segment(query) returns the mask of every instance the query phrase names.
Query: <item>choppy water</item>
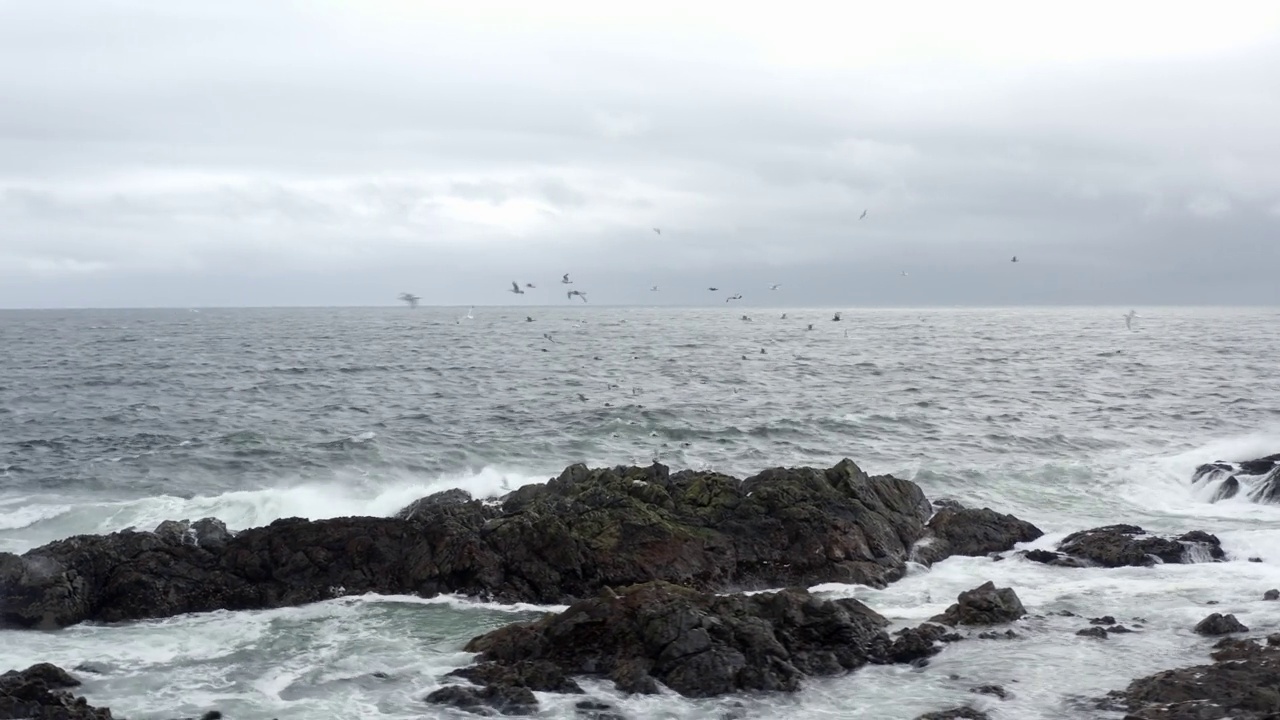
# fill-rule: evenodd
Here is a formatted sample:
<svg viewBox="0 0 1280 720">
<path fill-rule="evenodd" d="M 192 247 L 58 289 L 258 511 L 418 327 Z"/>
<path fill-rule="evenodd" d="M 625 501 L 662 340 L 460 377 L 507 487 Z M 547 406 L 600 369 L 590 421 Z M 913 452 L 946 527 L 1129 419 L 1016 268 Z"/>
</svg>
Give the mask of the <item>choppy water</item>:
<svg viewBox="0 0 1280 720">
<path fill-rule="evenodd" d="M 1147 619 L 1145 632 L 1098 641 L 1074 636 L 1079 619 L 1029 620 L 1020 642 L 960 642 L 924 669 L 872 668 L 847 677 L 812 681 L 796 696 L 744 699 L 746 717 L 846 717 L 894 719 L 968 702 L 1003 718 L 1097 718 L 1100 713 L 1077 703 L 1153 670 L 1203 661 L 1208 644 L 1189 628 L 1211 610 L 1234 613 L 1254 630 L 1280 630 L 1280 606 L 1258 602 L 1263 590 L 1280 586 L 1280 509 L 1239 499 L 1210 505 L 1189 488 L 1190 473 L 1199 462 L 1280 452 L 1280 313 L 1272 309 L 1146 309 L 1127 332 L 1119 309 L 935 310 L 846 311 L 838 324 L 827 310 L 744 310 L 660 309 L 576 308 L 477 308 L 469 321 L 450 308 L 0 312 L 0 549 L 18 552 L 70 534 L 152 526 L 164 519 L 218 516 L 237 529 L 291 516 L 387 515 L 420 496 L 451 486 L 491 495 L 553 476 L 571 462 L 608 465 L 660 459 L 674 468 L 707 466 L 743 476 L 772 465 L 829 464 L 848 456 L 868 470 L 914 479 L 928 492 L 1015 513 L 1049 533 L 1034 545 L 1047 548 L 1069 531 L 1124 520 L 1155 530 L 1205 529 L 1222 537 L 1230 563 L 1113 570 L 1078 570 L 956 557 L 882 590 L 824 585 L 833 595 L 855 595 L 903 625 L 942 611 L 958 592 L 989 579 L 1015 588 L 1033 614 L 1061 610 Z M 135 720 L 219 708 L 231 719 L 335 717 L 419 718 L 450 715 L 421 701 L 447 670 L 469 661 L 459 648 L 473 635 L 537 610 L 409 598 L 348 598 L 301 608 L 194 616 L 108 627 L 83 625 L 55 633 L 8 632 L 0 649 L 0 670 L 42 661 L 98 664 L 107 674 L 86 677 L 88 698 Z M 691 701 L 672 696 L 624 699 L 594 684 L 590 687 L 634 717 L 695 718 L 737 700 Z M 1006 702 L 973 695 L 969 686 L 1002 682 L 1013 695 Z M 544 695 L 545 717 L 572 717 L 572 703 Z"/>
</svg>

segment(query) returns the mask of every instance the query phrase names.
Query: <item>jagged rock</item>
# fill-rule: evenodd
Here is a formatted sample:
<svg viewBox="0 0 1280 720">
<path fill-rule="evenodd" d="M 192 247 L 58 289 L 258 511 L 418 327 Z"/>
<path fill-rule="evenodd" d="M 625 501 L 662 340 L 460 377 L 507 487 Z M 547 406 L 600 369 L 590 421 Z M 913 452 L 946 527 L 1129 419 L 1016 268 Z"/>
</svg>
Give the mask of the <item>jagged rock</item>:
<svg viewBox="0 0 1280 720">
<path fill-rule="evenodd" d="M 1016 594 L 1011 588 L 996 588 L 993 582 L 987 582 L 979 587 L 960 593 L 957 603 L 953 604 L 943 614 L 932 618 L 932 622 L 942 623 L 949 626 L 968 625 L 987 625 L 1011 622 L 1024 616 L 1026 611 Z"/>
<path fill-rule="evenodd" d="M 1017 551 L 1014 556 L 1020 556 L 1030 561 L 1054 566 L 1080 568 L 1089 566 L 1089 562 L 1060 553 L 1039 549 L 1025 551 Z"/>
<path fill-rule="evenodd" d="M 749 595 L 714 595 L 662 582 L 650 582 L 574 603 L 565 611 L 531 623 L 510 625 L 470 640 L 465 650 L 478 653 L 481 662 L 510 666 L 525 662 L 550 662 L 567 675 L 589 675 L 609 678 L 624 692 L 655 693 L 659 682 L 687 697 L 706 697 L 741 691 L 796 691 L 805 676 L 828 676 L 846 672 L 867 664 L 904 662 L 932 653 L 924 644 L 944 629 L 924 625 L 893 640 L 883 630 L 888 621 L 861 603 L 853 599 L 823 600 L 799 589 Z"/>
<path fill-rule="evenodd" d="M 521 487 L 497 503 L 445 501 L 443 494 L 405 510 L 414 519 L 351 517 L 312 521 L 289 517 L 227 537 L 224 544 L 188 541 L 170 525 L 163 534 L 129 531 L 59 540 L 18 556 L 0 552 L 0 624 L 52 629 L 88 620 L 112 622 L 222 609 L 239 610 L 288 606 L 362 593 L 433 595 L 456 592 L 493 600 L 560 603 L 590 596 L 603 586 L 622 586 L 658 579 L 707 590 L 757 589 L 837 582 L 883 586 L 903 575 L 911 546 L 923 537 L 931 506 L 916 484 L 888 476 L 870 477 L 847 459 L 830 469 L 772 469 L 742 481 L 712 472 L 669 473 L 665 466 L 592 470 L 576 464 L 548 483 Z"/>
<path fill-rule="evenodd" d="M 1198 634 L 1212 636 L 1222 635 L 1239 632 L 1247 632 L 1248 628 L 1238 621 L 1233 614 L 1223 615 L 1219 613 L 1213 613 L 1201 621 L 1195 626 L 1194 631 Z"/>
<path fill-rule="evenodd" d="M 1165 671 L 1134 681 L 1124 690 L 1110 693 L 1105 702 L 1117 703 L 1136 720 L 1271 720 L 1280 714 L 1280 648 L 1257 646 L 1251 649 L 1244 648 L 1240 641 L 1231 640 L 1229 645 L 1219 642 L 1223 660 L 1212 664 Z"/>
<path fill-rule="evenodd" d="M 1108 630 L 1099 626 L 1094 626 L 1077 631 L 1075 635 L 1102 639 L 1106 639 L 1108 636 Z"/>
<path fill-rule="evenodd" d="M 1123 625 L 1116 625 L 1105 628 L 1109 634 L 1129 634 L 1134 632 L 1133 630 Z"/>
<path fill-rule="evenodd" d="M 991 631 L 983 632 L 978 635 L 978 639 L 993 640 L 1009 640 L 1016 639 L 1020 636 L 1012 630 L 1007 630 L 1001 633 Z"/>
<path fill-rule="evenodd" d="M 462 668 L 450 672 L 449 676 L 462 677 L 478 685 L 495 685 L 525 687 L 534 691 L 551 692 L 569 694 L 582 694 L 583 690 L 576 682 L 566 676 L 561 668 L 552 662 L 544 661 L 523 661 L 506 665 L 495 663 L 483 663 Z"/>
<path fill-rule="evenodd" d="M 1236 463 L 1218 462 L 1205 464 L 1198 467 L 1192 477 L 1192 484 L 1200 486 L 1209 486 L 1218 483 L 1211 498 L 1211 503 L 1236 496 L 1243 489 L 1247 489 L 1248 498 L 1254 502 L 1269 503 L 1280 502 L 1280 454 Z"/>
<path fill-rule="evenodd" d="M 1210 499 L 1211 504 L 1222 500 L 1234 498 L 1239 492 L 1240 486 L 1238 478 L 1233 475 L 1225 479 L 1218 487 Z"/>
<path fill-rule="evenodd" d="M 1267 649 L 1254 640 L 1225 637 L 1218 641 L 1214 646 L 1214 650 L 1210 655 L 1216 661 L 1226 661 L 1243 660 L 1262 657 Z"/>
<path fill-rule="evenodd" d="M 589 720 L 626 720 L 625 716 L 615 712 L 615 708 L 611 705 L 601 702 L 600 701 L 581 701 L 575 704 L 575 709 L 578 715 Z"/>
<path fill-rule="evenodd" d="M 1280 590 L 1276 589 L 1270 589 L 1265 592 L 1263 596 L 1263 601 L 1275 601 L 1280 600 Z"/>
<path fill-rule="evenodd" d="M 1058 549 L 1065 554 L 1105 567 L 1146 566 L 1159 562 L 1170 563 L 1194 563 L 1201 555 L 1218 561 L 1226 556 L 1216 536 L 1196 530 L 1177 538 L 1167 538 L 1150 535 L 1140 527 L 1129 525 L 1113 525 L 1070 534 L 1061 542 Z"/>
<path fill-rule="evenodd" d="M 974 509 L 943 507 L 927 523 L 927 535 L 914 551 L 915 559 L 927 565 L 955 555 L 968 556 L 981 556 L 1010 550 L 1018 543 L 1032 541 L 1042 536 L 1043 532 L 1033 525 L 1011 515 L 998 513 L 988 508 Z"/>
<path fill-rule="evenodd" d="M 402 520 L 431 519 L 430 509 L 443 506 L 462 505 L 473 501 L 472 495 L 466 490 L 455 488 L 433 494 L 415 501 L 398 512 L 395 517 Z"/>
<path fill-rule="evenodd" d="M 537 710 L 537 699 L 528 688 L 517 686 L 487 686 L 478 688 L 455 685 L 450 685 L 432 692 L 425 698 L 427 702 L 455 707 L 470 712 L 488 716 L 490 708 L 504 715 L 531 715 Z"/>
<path fill-rule="evenodd" d="M 21 671 L 9 671 L 0 676 L 0 719 L 14 720 L 31 718 L 37 720 L 113 720 L 110 709 L 90 706 L 84 698 L 77 697 L 67 690 L 82 684 L 59 667 L 48 663 L 39 663 Z"/>
<path fill-rule="evenodd" d="M 962 707 L 927 713 L 916 718 L 915 720 L 990 720 L 990 716 L 985 713 L 969 707 Z"/>
<path fill-rule="evenodd" d="M 1088 621 L 1093 625 L 1113 625 L 1116 623 L 1116 619 L 1112 616 L 1107 615 L 1102 617 L 1092 618 Z"/>
</svg>

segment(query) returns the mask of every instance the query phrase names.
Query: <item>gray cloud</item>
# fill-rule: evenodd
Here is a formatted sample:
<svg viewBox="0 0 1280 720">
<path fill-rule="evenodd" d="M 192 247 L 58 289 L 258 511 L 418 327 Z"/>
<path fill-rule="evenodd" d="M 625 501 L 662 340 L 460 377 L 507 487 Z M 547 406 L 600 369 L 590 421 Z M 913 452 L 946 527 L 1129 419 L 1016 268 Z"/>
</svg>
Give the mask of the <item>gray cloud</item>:
<svg viewBox="0 0 1280 720">
<path fill-rule="evenodd" d="M 448 14 L 400 17 L 407 5 L 381 0 L 370 11 L 236 0 L 208 7 L 134 0 L 59 0 L 0 7 L 0 307 L 158 305 L 381 304 L 410 289 L 433 303 L 501 303 L 512 278 L 547 284 L 567 270 L 592 287 L 593 302 L 704 302 L 706 284 L 742 289 L 749 301 L 807 304 L 1273 303 L 1280 222 L 1280 48 L 1272 25 L 1263 41 L 1171 56 L 1023 58 L 1005 63 L 947 51 L 858 63 L 780 60 L 760 51 L 758 35 L 717 33 L 711 25 L 556 25 L 522 32 L 518 22 L 481 24 Z M 757 293 L 767 282 L 785 282 L 786 293 Z M 1011 275 L 1010 255 L 1024 258 Z"/>
</svg>

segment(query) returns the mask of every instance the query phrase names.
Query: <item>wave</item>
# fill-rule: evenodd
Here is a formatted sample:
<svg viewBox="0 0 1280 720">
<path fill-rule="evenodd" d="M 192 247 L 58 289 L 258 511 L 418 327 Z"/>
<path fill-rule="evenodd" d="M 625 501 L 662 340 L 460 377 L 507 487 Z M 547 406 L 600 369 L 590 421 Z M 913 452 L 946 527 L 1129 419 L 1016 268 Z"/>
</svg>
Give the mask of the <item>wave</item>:
<svg viewBox="0 0 1280 720">
<path fill-rule="evenodd" d="M 314 520 L 348 516 L 388 517 L 419 498 L 447 489 L 460 488 L 481 499 L 496 497 L 529 483 L 544 482 L 562 469 L 546 474 L 487 466 L 475 472 L 450 474 L 427 478 L 406 473 L 376 478 L 354 474 L 322 482 L 304 482 L 265 488 L 186 497 L 165 494 L 129 500 L 58 496 L 22 496 L 0 501 L 0 551 L 21 552 L 54 540 L 79 534 L 101 534 L 132 528 L 149 531 L 165 520 L 216 517 L 233 530 L 262 526 L 281 518 L 298 517 Z"/>
</svg>

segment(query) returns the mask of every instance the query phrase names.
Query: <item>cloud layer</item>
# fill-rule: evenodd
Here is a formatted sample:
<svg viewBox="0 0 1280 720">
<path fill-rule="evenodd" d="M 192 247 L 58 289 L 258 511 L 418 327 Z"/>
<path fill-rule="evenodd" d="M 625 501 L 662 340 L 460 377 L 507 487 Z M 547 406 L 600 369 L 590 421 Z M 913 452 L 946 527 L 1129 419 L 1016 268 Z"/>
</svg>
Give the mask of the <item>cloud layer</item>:
<svg viewBox="0 0 1280 720">
<path fill-rule="evenodd" d="M 743 292 L 749 301 L 807 304 L 1276 303 L 1274 269 L 1280 255 L 1280 8 L 1239 3 L 1211 10 L 1201 4 L 1074 5 L 1071 15 L 1053 15 L 1025 3 L 921 4 L 905 10 L 799 2 L 771 14 L 725 3 L 647 3 L 641 8 L 580 3 L 263 2 L 185 3 L 55 0 L 0 7 L 0 307 L 389 304 L 405 289 L 442 304 L 503 303 L 511 279 L 548 286 L 569 271 L 598 303 L 707 302 L 707 284 Z M 768 282 L 784 282 L 786 293 L 760 293 Z"/>
</svg>

